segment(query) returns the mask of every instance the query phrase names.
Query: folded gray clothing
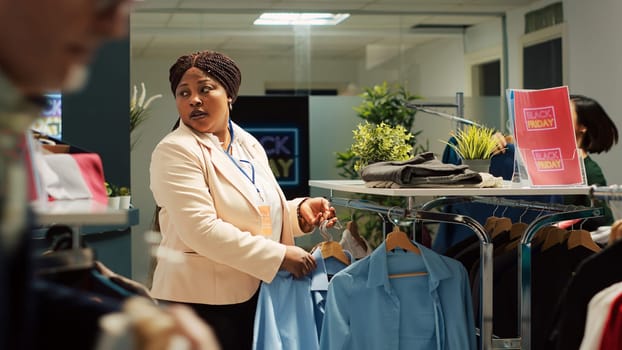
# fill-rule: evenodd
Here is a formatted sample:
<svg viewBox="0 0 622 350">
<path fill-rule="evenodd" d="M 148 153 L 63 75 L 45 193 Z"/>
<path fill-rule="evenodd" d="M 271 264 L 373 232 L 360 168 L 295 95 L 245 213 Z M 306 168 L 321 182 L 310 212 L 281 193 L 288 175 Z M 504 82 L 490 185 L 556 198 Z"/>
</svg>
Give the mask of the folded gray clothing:
<svg viewBox="0 0 622 350">
<path fill-rule="evenodd" d="M 461 174 L 442 176 L 423 177 L 419 178 L 413 177 L 413 182 L 406 184 L 401 184 L 390 181 L 365 181 L 365 186 L 369 188 L 405 188 L 428 187 L 479 187 L 482 182 L 482 178 L 480 174 L 467 169 L 465 173 Z"/>
<path fill-rule="evenodd" d="M 402 185 L 408 185 L 428 183 L 443 184 L 448 184 L 466 181 L 469 183 L 475 183 L 481 181 L 481 176 L 476 172 L 468 171 L 468 165 L 462 165 L 446 164 L 435 158 L 432 152 L 426 152 L 419 154 L 410 160 L 402 161 L 390 161 L 373 163 L 365 167 L 361 171 L 361 178 L 365 181 L 390 181 Z"/>
</svg>

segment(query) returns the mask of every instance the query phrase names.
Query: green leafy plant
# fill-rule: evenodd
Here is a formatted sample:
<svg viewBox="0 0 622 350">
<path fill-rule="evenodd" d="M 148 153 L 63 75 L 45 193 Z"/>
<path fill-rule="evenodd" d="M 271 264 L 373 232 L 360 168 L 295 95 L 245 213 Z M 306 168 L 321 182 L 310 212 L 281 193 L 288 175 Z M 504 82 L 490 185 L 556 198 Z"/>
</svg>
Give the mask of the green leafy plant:
<svg viewBox="0 0 622 350">
<path fill-rule="evenodd" d="M 452 133 L 456 142 L 455 144 L 440 140 L 453 149 L 461 159 L 469 160 L 470 159 L 488 159 L 492 157 L 498 146 L 497 142 L 493 136 L 496 131 L 491 128 L 469 125 L 463 129 Z"/>
<path fill-rule="evenodd" d="M 425 145 L 418 143 L 418 137 L 422 131 L 413 131 L 415 116 L 415 111 L 407 107 L 407 104 L 422 97 L 410 93 L 406 88 L 398 84 L 390 85 L 386 82 L 372 87 L 363 88 L 364 92 L 360 95 L 363 99 L 360 105 L 353 108 L 357 113 L 358 117 L 372 124 L 377 124 L 384 123 L 392 127 L 400 125 L 413 135 L 407 142 L 412 148 L 412 153 L 415 154 L 426 151 L 429 147 L 427 140 Z M 339 176 L 349 179 L 354 179 L 359 178 L 358 171 L 354 169 L 359 157 L 350 149 L 343 152 L 336 152 L 336 164 Z"/>
<path fill-rule="evenodd" d="M 347 179 L 355 179 L 360 178 L 358 170 L 371 162 L 383 160 L 404 160 L 407 151 L 409 155 L 417 154 L 428 150 L 429 146 L 427 139 L 424 144 L 420 143 L 418 138 L 422 131 L 414 131 L 415 111 L 408 107 L 407 104 L 422 97 L 410 93 L 406 88 L 398 84 L 392 85 L 384 83 L 363 89 L 361 104 L 353 108 L 365 123 L 358 126 L 357 130 L 354 130 L 353 145 L 347 150 L 343 152 L 336 152 L 336 165 L 340 176 Z M 384 237 L 382 220 L 377 216 L 363 211 L 356 219 L 361 233 L 374 248 L 381 243 Z M 388 206 L 402 207 L 406 205 L 401 197 L 387 197 L 368 195 L 357 195 L 355 197 Z M 389 144 L 400 144 L 396 150 L 390 149 L 396 153 L 388 152 Z M 383 133 L 389 133 L 391 137 L 387 137 Z M 377 126 L 379 132 L 375 133 Z"/>
<path fill-rule="evenodd" d="M 129 187 L 123 186 L 122 186 L 118 188 L 118 195 L 121 196 L 128 196 L 130 195 L 130 191 Z"/>
<path fill-rule="evenodd" d="M 359 124 L 357 129 L 353 131 L 354 137 L 354 142 L 351 147 L 351 151 L 357 158 L 354 166 L 354 170 L 359 171 L 370 163 L 381 161 L 397 161 L 406 160 L 412 157 L 412 146 L 407 142 L 414 136 L 401 125 L 391 126 L 383 122 L 377 125 L 366 122 L 363 124 Z"/>
<path fill-rule="evenodd" d="M 104 182 L 106 191 L 108 197 L 125 196 L 130 195 L 130 188 L 126 186 L 119 186 L 112 184 L 108 182 Z"/>
<path fill-rule="evenodd" d="M 118 186 L 117 186 L 108 182 L 104 182 L 106 191 L 108 197 L 111 197 L 118 196 Z"/>
</svg>

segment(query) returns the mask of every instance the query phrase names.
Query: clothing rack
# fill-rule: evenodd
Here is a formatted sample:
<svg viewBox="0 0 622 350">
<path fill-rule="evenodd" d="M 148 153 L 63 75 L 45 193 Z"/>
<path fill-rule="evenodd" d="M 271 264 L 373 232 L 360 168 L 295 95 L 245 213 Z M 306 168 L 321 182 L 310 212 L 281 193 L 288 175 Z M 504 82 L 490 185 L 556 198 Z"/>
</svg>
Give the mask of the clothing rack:
<svg viewBox="0 0 622 350">
<path fill-rule="evenodd" d="M 521 238 L 520 245 L 520 249 L 518 252 L 518 259 L 519 279 L 518 284 L 520 299 L 520 309 L 521 349 L 530 349 L 531 343 L 531 246 L 531 241 L 538 230 L 543 227 L 558 222 L 566 220 L 587 218 L 604 215 L 602 208 L 586 208 L 579 210 L 574 210 L 566 212 L 561 212 L 542 216 L 536 219 L 530 224 Z"/>
<path fill-rule="evenodd" d="M 521 247 L 518 253 L 519 280 L 518 285 L 520 307 L 519 314 L 521 331 L 520 338 L 492 339 L 493 349 L 530 349 L 531 344 L 531 241 L 536 232 L 541 228 L 561 221 L 594 217 L 603 215 L 603 210 L 599 208 L 590 208 L 552 203 L 541 203 L 541 202 L 494 197 L 468 196 L 470 197 L 442 197 L 436 198 L 422 205 L 422 209 L 429 210 L 440 206 L 468 202 L 502 206 L 507 206 L 546 211 L 555 213 L 543 215 L 532 221 L 521 238 Z M 622 200 L 622 190 L 619 194 Z"/>
<path fill-rule="evenodd" d="M 416 209 L 413 197 L 408 197 L 408 207 L 404 208 L 383 206 L 364 200 L 333 197 L 331 192 L 330 202 L 335 205 L 351 208 L 365 210 L 387 215 L 390 220 L 394 216 L 404 219 L 412 219 L 416 221 L 431 221 L 460 224 L 471 228 L 480 240 L 480 269 L 481 311 L 478 323 L 480 327 L 480 349 L 531 349 L 531 241 L 536 232 L 542 227 L 565 220 L 587 218 L 602 215 L 603 210 L 599 208 L 589 208 L 548 203 L 532 202 L 524 200 L 517 200 L 500 197 L 466 196 L 456 197 L 439 197 L 425 203 Z M 519 207 L 528 210 L 541 210 L 555 213 L 540 216 L 529 225 L 521 238 L 518 256 L 519 279 L 518 283 L 520 308 L 519 309 L 520 333 L 518 338 L 493 339 L 492 329 L 493 325 L 492 295 L 493 285 L 492 277 L 493 255 L 493 244 L 481 224 L 470 217 L 462 215 L 429 211 L 440 206 L 461 203 L 469 202 L 503 206 Z M 618 191 L 620 197 L 622 200 L 622 191 Z M 592 193 L 597 191 L 592 189 Z"/>
<path fill-rule="evenodd" d="M 492 269 L 493 247 L 491 241 L 481 224 L 470 217 L 456 214 L 436 212 L 424 210 L 415 210 L 412 197 L 409 197 L 408 208 L 390 207 L 375 204 L 371 202 L 362 200 L 332 197 L 329 200 L 331 204 L 350 208 L 365 210 L 387 215 L 391 221 L 393 216 L 397 216 L 402 219 L 414 219 L 415 221 L 426 221 L 443 222 L 464 225 L 472 229 L 478 237 L 480 241 L 480 255 L 482 263 L 480 265 L 482 300 L 480 318 L 478 323 L 482 340 L 480 344 L 482 350 L 491 348 L 492 334 Z"/>
<path fill-rule="evenodd" d="M 405 103 L 405 106 L 412 109 L 426 113 L 442 117 L 448 119 L 452 121 L 459 122 L 465 124 L 481 127 L 481 125 L 473 121 L 464 118 L 464 100 L 462 92 L 456 92 L 456 104 L 446 103 L 423 103 L 419 104 L 413 103 Z M 456 108 L 456 115 L 452 115 L 431 109 L 430 108 Z"/>
<path fill-rule="evenodd" d="M 605 186 L 592 186 L 590 193 L 590 196 L 595 199 L 608 200 L 622 200 L 622 185 L 616 184 L 615 185 Z"/>
</svg>

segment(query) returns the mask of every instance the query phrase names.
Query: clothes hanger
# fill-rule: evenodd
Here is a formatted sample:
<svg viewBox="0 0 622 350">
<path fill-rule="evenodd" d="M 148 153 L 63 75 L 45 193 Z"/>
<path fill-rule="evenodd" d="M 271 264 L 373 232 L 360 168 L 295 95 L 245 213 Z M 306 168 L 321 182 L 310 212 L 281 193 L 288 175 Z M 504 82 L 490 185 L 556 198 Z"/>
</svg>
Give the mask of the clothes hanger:
<svg viewBox="0 0 622 350">
<path fill-rule="evenodd" d="M 510 231 L 509 237 L 512 241 L 517 239 L 521 237 L 529 225 L 525 223 L 521 220 L 527 211 L 528 210 L 527 206 L 524 211 L 519 217 L 519 219 L 517 223 L 512 224 Z"/>
<path fill-rule="evenodd" d="M 420 249 L 408 238 L 407 234 L 400 229 L 398 225 L 395 225 L 393 231 L 388 234 L 386 240 L 386 251 L 392 251 L 398 248 L 411 252 L 417 255 L 421 255 Z M 418 272 L 397 273 L 393 274 L 389 274 L 389 278 L 396 278 L 411 277 L 427 275 L 428 273 L 424 271 L 416 271 Z"/>
<path fill-rule="evenodd" d="M 40 256 L 36 260 L 36 272 L 41 278 L 79 290 L 90 291 L 95 291 L 99 294 L 121 300 L 136 295 L 135 291 L 131 290 L 102 274 L 97 267 L 96 255 L 93 249 L 86 246 L 82 239 L 76 239 L 77 231 L 66 225 L 53 225 L 46 233 L 46 239 L 50 242 L 50 247 Z M 79 246 L 74 246 L 77 241 Z"/>
<path fill-rule="evenodd" d="M 390 217 L 390 213 L 391 209 L 390 208 L 387 215 L 394 224 L 393 231 L 388 234 L 385 241 L 385 247 L 387 252 L 400 248 L 406 251 L 411 252 L 417 255 L 421 255 L 421 250 L 413 243 L 405 232 L 400 229 L 399 225 L 397 225 L 397 221 L 393 221 Z M 416 272 L 399 273 L 393 274 L 389 274 L 389 278 L 395 278 L 410 277 L 427 275 L 427 271 L 418 271 Z"/>
<path fill-rule="evenodd" d="M 533 236 L 531 243 L 533 247 L 541 245 L 545 240 L 550 230 L 554 229 L 555 227 L 551 225 L 540 228 Z"/>
<path fill-rule="evenodd" d="M 499 207 L 499 205 L 497 205 L 493 211 L 492 215 L 487 218 L 485 224 L 484 223 L 484 228 L 487 233 L 492 234 L 492 232 L 499 217 L 496 217 L 496 212 Z"/>
<path fill-rule="evenodd" d="M 565 242 L 569 235 L 569 231 L 555 226 L 548 231 L 545 239 L 542 245 L 541 251 L 545 251 L 557 245 Z"/>
<path fill-rule="evenodd" d="M 597 253 L 602 250 L 593 240 L 589 231 L 582 229 L 574 230 L 570 231 L 569 236 L 567 242 L 567 246 L 569 250 L 577 247 L 582 246 L 591 250 Z"/>
<path fill-rule="evenodd" d="M 400 248 L 404 250 L 409 251 L 415 254 L 420 255 L 421 253 L 420 249 L 408 238 L 407 234 L 400 229 L 398 225 L 395 225 L 393 231 L 388 234 L 386 240 L 386 251 L 392 251 L 396 249 L 396 248 Z"/>
<path fill-rule="evenodd" d="M 319 248 L 323 258 L 327 259 L 332 257 L 346 265 L 350 265 L 350 260 L 344 251 L 342 246 L 337 242 L 332 239 L 332 235 L 328 232 L 328 228 L 326 226 L 329 220 L 324 220 L 320 225 L 320 233 L 325 241 L 319 243 L 315 248 Z M 343 229 L 338 220 L 333 227 L 339 229 Z"/>
<path fill-rule="evenodd" d="M 46 240 L 51 243 L 49 249 L 36 259 L 36 273 L 39 275 L 45 275 L 49 276 L 65 272 L 78 271 L 86 271 L 94 267 L 95 255 L 93 250 L 85 246 L 83 242 L 79 239 L 75 241 L 80 242 L 77 247 L 73 246 L 75 235 L 80 235 L 70 227 L 65 225 L 54 225 L 47 230 L 46 235 Z"/>
<path fill-rule="evenodd" d="M 541 227 L 534 235 L 531 241 L 532 247 L 538 246 L 542 244 L 546 238 L 549 231 L 555 227 L 556 226 L 550 225 L 546 225 L 548 226 Z M 542 208 L 536 217 L 536 218 L 540 218 L 544 212 L 544 208 Z"/>
<path fill-rule="evenodd" d="M 505 207 L 504 211 L 502 213 L 501 217 L 500 217 L 496 220 L 494 228 L 491 233 L 491 238 L 495 238 L 496 237 L 500 234 L 506 231 L 510 231 L 510 230 L 512 226 L 512 220 L 504 216 L 506 211 L 507 211 L 508 207 Z"/>
</svg>

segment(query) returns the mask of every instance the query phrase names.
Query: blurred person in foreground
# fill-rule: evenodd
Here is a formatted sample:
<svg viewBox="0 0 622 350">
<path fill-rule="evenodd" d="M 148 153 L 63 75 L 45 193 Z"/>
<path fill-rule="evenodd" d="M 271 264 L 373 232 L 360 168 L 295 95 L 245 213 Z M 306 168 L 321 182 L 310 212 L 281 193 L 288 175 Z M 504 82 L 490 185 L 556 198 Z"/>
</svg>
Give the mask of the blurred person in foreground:
<svg viewBox="0 0 622 350">
<path fill-rule="evenodd" d="M 47 348 L 72 348 L 72 339 L 84 331 L 83 327 L 73 327 L 62 322 L 54 327 L 64 327 L 63 344 L 51 344 L 38 333 L 38 323 L 58 317 L 66 321 L 67 315 L 51 315 L 36 313 L 37 306 L 45 302 L 48 291 L 39 289 L 39 281 L 33 277 L 31 239 L 33 216 L 28 206 L 28 191 L 25 158 L 26 132 L 45 106 L 44 94 L 50 92 L 70 92 L 80 89 L 87 80 L 88 64 L 104 41 L 127 37 L 131 0 L 0 0 L 0 22 L 5 30 L 0 31 L 0 349 L 30 349 L 42 344 Z M 54 321 L 43 326 L 53 328 Z"/>
</svg>

